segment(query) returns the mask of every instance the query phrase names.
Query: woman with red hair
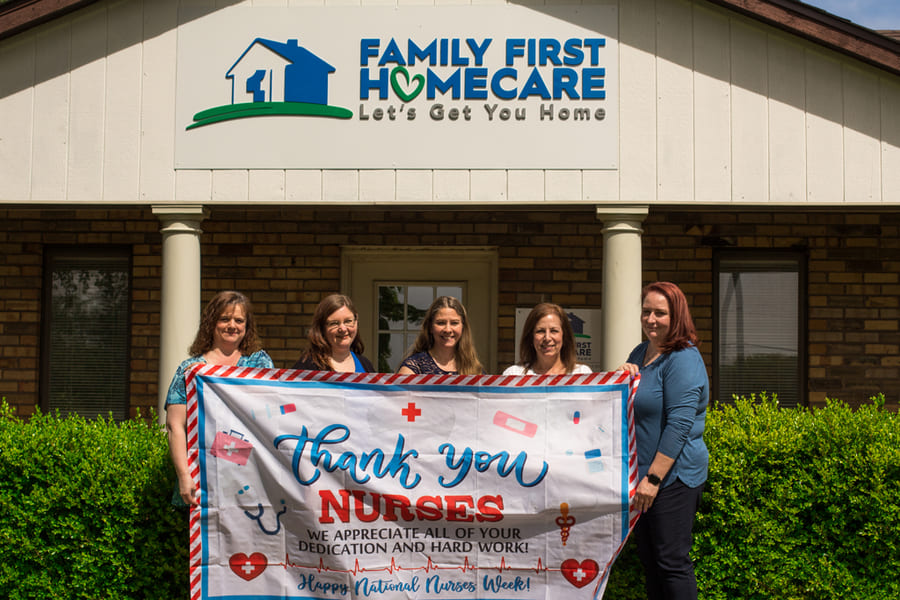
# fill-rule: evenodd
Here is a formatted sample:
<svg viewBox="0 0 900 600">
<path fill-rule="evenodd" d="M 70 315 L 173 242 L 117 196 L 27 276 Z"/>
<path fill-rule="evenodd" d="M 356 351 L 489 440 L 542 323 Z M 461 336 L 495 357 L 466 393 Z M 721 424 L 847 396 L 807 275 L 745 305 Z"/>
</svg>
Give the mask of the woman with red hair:
<svg viewBox="0 0 900 600">
<path fill-rule="evenodd" d="M 635 508 L 642 513 L 635 530 L 639 555 L 645 570 L 645 582 L 648 599 L 697 599 L 696 581 L 690 556 L 693 522 L 699 506 L 708 467 L 708 452 L 702 438 L 709 395 L 708 374 L 698 349 L 699 341 L 685 296 L 677 285 L 667 282 L 657 282 L 647 285 L 642 292 L 641 326 L 646 340 L 634 349 L 621 369 L 642 376 L 634 400 L 639 482 L 634 499 Z"/>
</svg>

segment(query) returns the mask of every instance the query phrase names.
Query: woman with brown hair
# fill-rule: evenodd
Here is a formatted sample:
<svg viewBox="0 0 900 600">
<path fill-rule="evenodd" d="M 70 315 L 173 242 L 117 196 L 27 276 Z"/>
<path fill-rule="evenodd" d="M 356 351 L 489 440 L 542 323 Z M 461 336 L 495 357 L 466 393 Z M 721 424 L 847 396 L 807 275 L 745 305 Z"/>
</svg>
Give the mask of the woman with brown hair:
<svg viewBox="0 0 900 600">
<path fill-rule="evenodd" d="M 180 364 L 170 384 L 166 401 L 166 423 L 170 452 L 178 480 L 178 496 L 185 505 L 199 504 L 196 487 L 188 469 L 186 437 L 186 398 L 185 375 L 193 365 L 199 363 L 215 365 L 267 368 L 274 368 L 272 360 L 261 347 L 249 299 L 238 291 L 221 291 L 211 299 L 202 312 L 200 325 L 189 351 L 190 357 Z"/>
<path fill-rule="evenodd" d="M 507 368 L 503 374 L 508 375 L 580 374 L 589 374 L 592 370 L 586 365 L 576 363 L 576 350 L 573 330 L 568 317 L 560 305 L 549 303 L 540 303 L 533 308 L 526 319 L 520 344 L 519 353 L 520 362 Z"/>
<path fill-rule="evenodd" d="M 348 372 L 375 372 L 371 362 L 363 356 L 364 344 L 358 336 L 358 313 L 349 297 L 341 294 L 332 294 L 323 299 L 317 306 L 308 335 L 310 347 L 293 366 L 294 369 Z"/>
<path fill-rule="evenodd" d="M 450 296 L 441 296 L 434 301 L 426 313 L 419 335 L 398 369 L 397 374 L 461 374 L 466 375 L 481 374 L 485 371 L 477 356 L 465 308 L 459 300 Z"/>
</svg>

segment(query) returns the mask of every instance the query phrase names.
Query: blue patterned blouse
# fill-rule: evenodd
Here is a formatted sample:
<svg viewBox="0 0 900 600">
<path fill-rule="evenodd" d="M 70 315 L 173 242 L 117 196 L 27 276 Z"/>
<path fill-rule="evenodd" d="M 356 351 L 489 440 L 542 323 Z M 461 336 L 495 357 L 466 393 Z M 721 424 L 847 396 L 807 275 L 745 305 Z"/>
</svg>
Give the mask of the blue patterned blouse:
<svg viewBox="0 0 900 600">
<path fill-rule="evenodd" d="M 186 404 L 185 374 L 194 364 L 207 362 L 202 355 L 191 357 L 183 361 L 178 367 L 169 387 L 166 400 L 166 407 L 170 404 Z M 260 350 L 250 355 L 240 357 L 236 366 L 242 367 L 265 368 L 274 368 L 274 364 L 272 360 L 264 350 Z"/>
</svg>

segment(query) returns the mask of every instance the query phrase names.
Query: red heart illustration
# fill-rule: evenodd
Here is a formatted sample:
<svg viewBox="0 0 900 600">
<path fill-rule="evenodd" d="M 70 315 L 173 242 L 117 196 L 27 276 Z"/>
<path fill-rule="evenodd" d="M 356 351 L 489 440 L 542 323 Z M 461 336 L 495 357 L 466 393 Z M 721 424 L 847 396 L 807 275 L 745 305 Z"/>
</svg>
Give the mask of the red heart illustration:
<svg viewBox="0 0 900 600">
<path fill-rule="evenodd" d="M 265 569 L 267 565 L 267 559 L 265 555 L 256 551 L 249 556 L 243 553 L 238 553 L 231 556 L 229 560 L 229 564 L 232 571 L 237 575 L 243 579 L 249 581 L 261 574 Z"/>
<path fill-rule="evenodd" d="M 578 588 L 584 587 L 596 578 L 599 572 L 599 567 L 598 563 L 590 559 L 585 559 L 579 563 L 576 559 L 567 559 L 561 565 L 561 571 L 566 580 L 574 586 Z"/>
</svg>

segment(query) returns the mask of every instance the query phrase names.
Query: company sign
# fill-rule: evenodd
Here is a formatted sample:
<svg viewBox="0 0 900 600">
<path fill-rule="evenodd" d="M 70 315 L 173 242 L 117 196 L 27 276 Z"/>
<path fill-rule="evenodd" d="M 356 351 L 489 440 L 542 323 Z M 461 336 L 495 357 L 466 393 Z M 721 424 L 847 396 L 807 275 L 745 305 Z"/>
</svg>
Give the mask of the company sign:
<svg viewBox="0 0 900 600">
<path fill-rule="evenodd" d="M 510 6 L 233 8 L 184 24 L 179 28 L 176 133 L 176 168 L 430 168 L 613 169 L 617 167 L 618 91 L 617 6 L 528 7 Z"/>
</svg>

